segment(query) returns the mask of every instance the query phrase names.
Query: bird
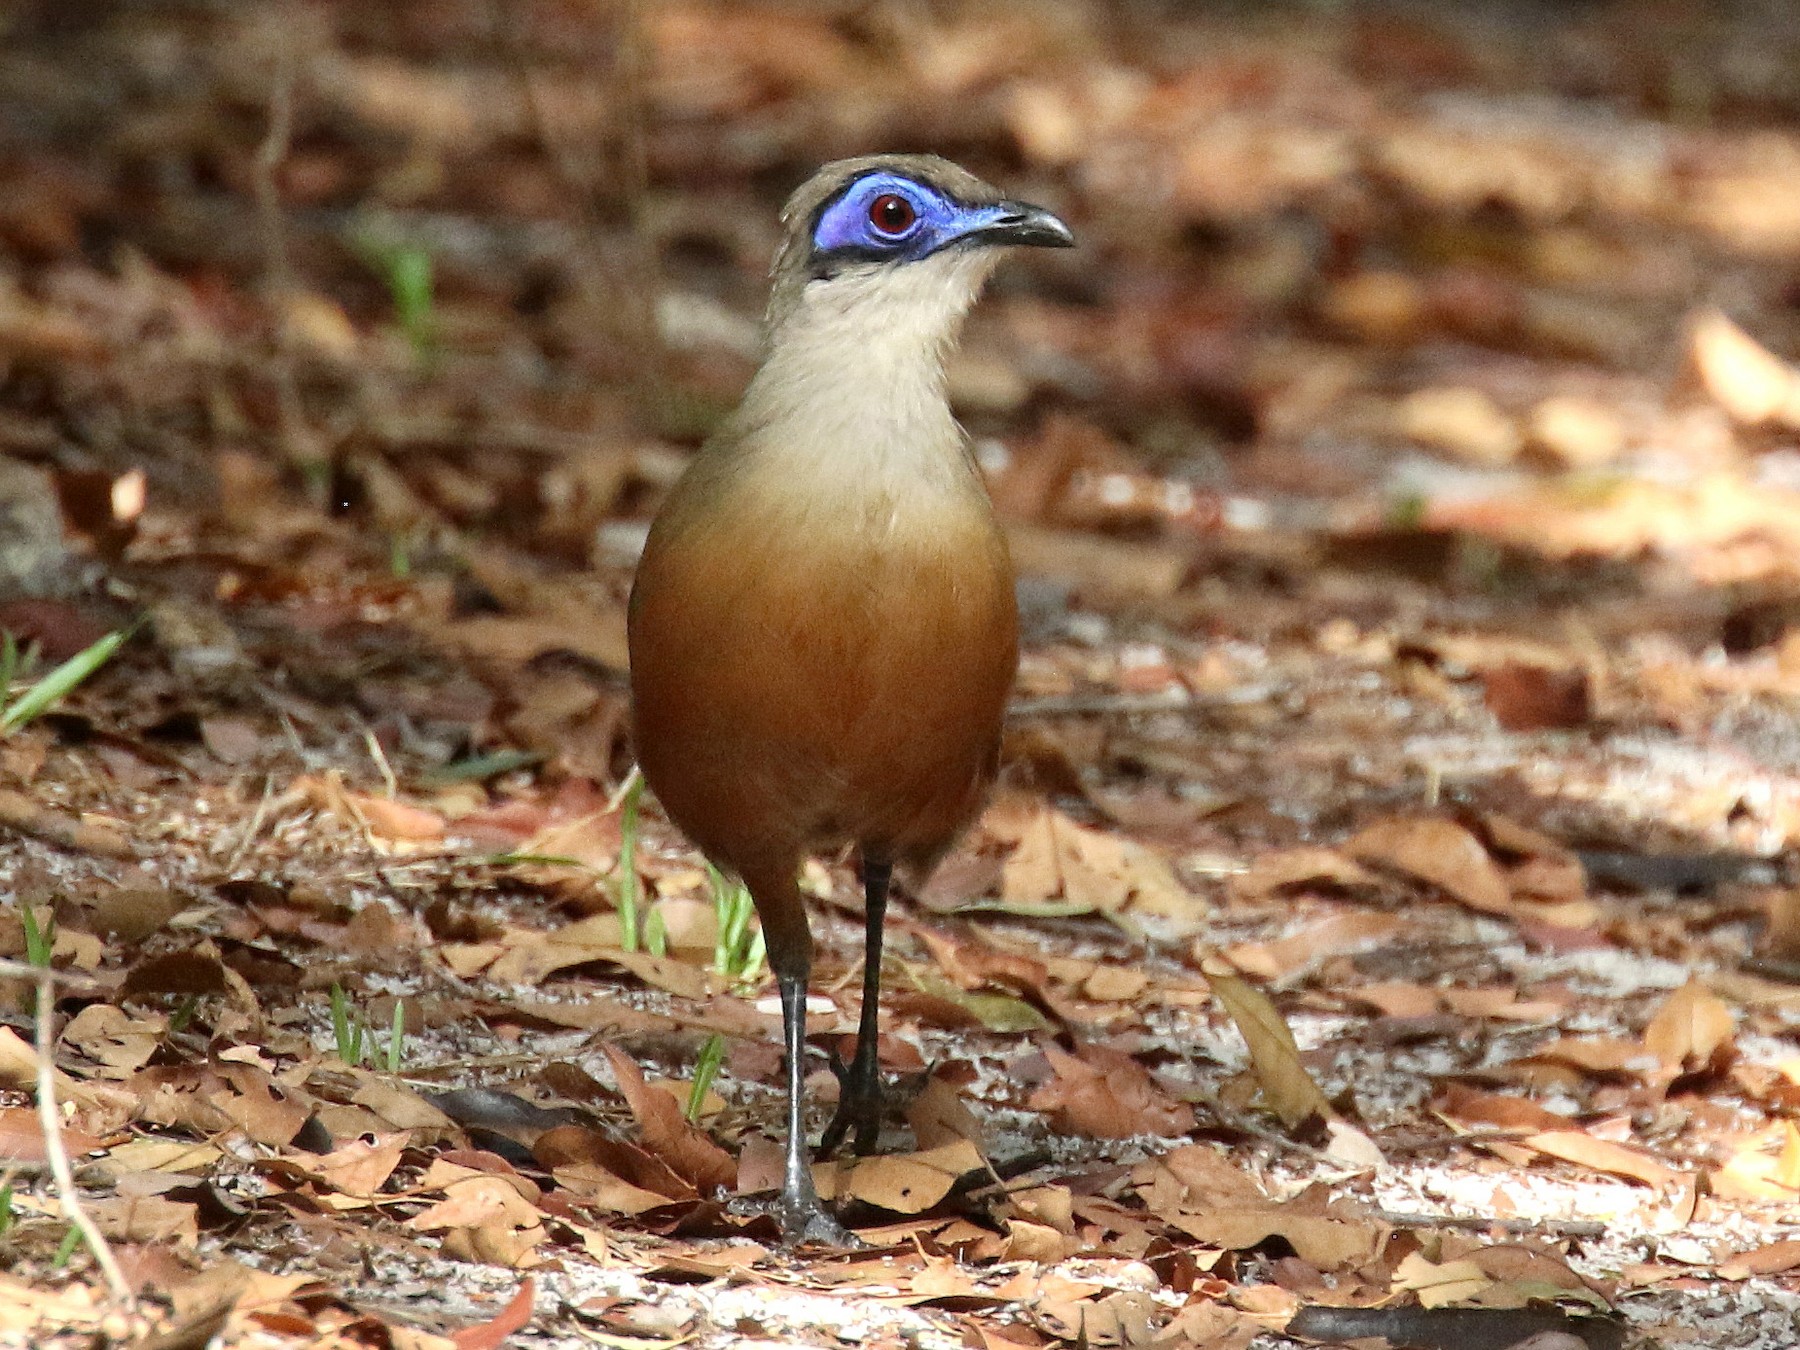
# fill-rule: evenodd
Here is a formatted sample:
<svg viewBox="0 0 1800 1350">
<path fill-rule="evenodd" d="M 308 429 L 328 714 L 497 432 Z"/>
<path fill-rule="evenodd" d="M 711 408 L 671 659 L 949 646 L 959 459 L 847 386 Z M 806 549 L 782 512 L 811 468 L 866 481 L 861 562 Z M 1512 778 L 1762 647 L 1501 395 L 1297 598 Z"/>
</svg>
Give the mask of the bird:
<svg viewBox="0 0 1800 1350">
<path fill-rule="evenodd" d="M 719 868 L 740 878 L 752 895 L 780 996 L 785 1044 L 786 1130 L 782 1187 L 771 1208 L 787 1242 L 854 1246 L 857 1240 L 820 1203 L 804 1147 L 803 1061 L 813 941 L 797 878 L 807 856 L 854 845 L 864 890 L 866 939 L 858 1037 L 835 1113 L 821 1141 L 827 1155 L 851 1133 L 857 1154 L 874 1151 L 883 1106 L 876 1048 L 883 925 L 893 873 L 919 885 L 977 814 L 997 771 L 1003 715 L 1019 662 L 1015 578 L 1006 542 L 967 439 L 949 407 L 944 363 L 968 311 L 1008 246 L 1071 248 L 1075 236 L 1053 212 L 1005 195 L 939 156 L 886 154 L 830 162 L 799 187 L 783 209 L 758 366 L 738 404 L 685 469 L 653 518 L 627 603 L 634 748 L 640 770 L 670 819 Z"/>
</svg>

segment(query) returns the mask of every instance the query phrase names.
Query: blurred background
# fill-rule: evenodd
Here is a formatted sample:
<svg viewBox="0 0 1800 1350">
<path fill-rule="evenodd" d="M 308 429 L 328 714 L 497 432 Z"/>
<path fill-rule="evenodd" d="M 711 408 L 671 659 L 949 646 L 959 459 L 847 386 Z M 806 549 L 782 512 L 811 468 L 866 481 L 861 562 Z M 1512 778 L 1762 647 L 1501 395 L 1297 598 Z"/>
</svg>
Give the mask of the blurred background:
<svg viewBox="0 0 1800 1350">
<path fill-rule="evenodd" d="M 1548 1267 L 1496 1246 L 1492 1293 L 1460 1258 L 1507 1215 L 1505 1244 L 1560 1237 L 1585 1276 L 1612 1281 L 1641 1320 L 1690 1326 L 1670 1344 L 1790 1346 L 1798 1248 L 1789 1233 L 1800 1181 L 1800 5 L 1791 0 L 0 0 L 0 953 L 80 968 L 58 1057 L 85 1096 L 75 1154 L 112 1146 L 114 1236 L 157 1289 L 185 1278 L 171 1233 L 214 1254 L 292 1256 L 302 1282 L 245 1306 L 401 1308 L 401 1299 L 475 1323 L 496 1316 L 493 1270 L 400 1245 L 436 1143 L 491 1145 L 400 1092 L 403 1081 L 492 1090 L 444 1109 L 483 1129 L 507 1094 L 599 1112 L 590 1151 L 509 1155 L 538 1181 L 511 1215 L 442 1251 L 630 1282 L 551 1285 L 560 1318 L 702 1303 L 726 1335 L 799 1340 L 815 1309 L 770 1328 L 744 1316 L 747 1265 L 666 1261 L 643 1234 L 740 1233 L 708 1194 L 778 1121 L 773 1020 L 744 902 L 646 806 L 618 797 L 629 768 L 624 603 L 648 520 L 755 367 L 767 268 L 784 197 L 824 160 L 877 150 L 931 150 L 1069 222 L 1081 247 L 1010 258 L 975 311 L 949 380 L 1021 565 L 1024 654 L 1000 785 L 984 817 L 924 894 L 897 905 L 890 939 L 889 1067 L 925 1066 L 1008 1147 L 1053 1160 L 1008 1236 L 983 1180 L 856 1277 L 882 1286 L 909 1345 L 963 1294 L 1011 1334 L 1119 1345 L 1084 1293 L 1060 1294 L 1039 1336 L 1013 1316 L 1033 1273 L 1080 1256 L 1072 1289 L 1187 1302 L 1167 1341 L 1240 1350 L 1306 1300 L 1412 1313 L 1418 1299 L 1493 1298 L 1490 1312 L 1539 1299 Z M 701 1089 L 724 1062 L 699 1172 L 628 1152 L 631 1055 Z M 858 889 L 844 858 L 807 869 L 820 942 L 814 991 L 847 999 L 861 957 Z M 411 1130 L 341 1207 L 298 1148 Z M 47 1216 L 0 1242 L 0 1268 L 54 1273 L 73 1249 Z M 0 1325 L 77 1325 L 0 1269 Z M 95 652 L 97 669 L 56 706 L 41 672 Z M 1145 1136 L 1182 1136 L 1180 1176 L 1151 1167 Z M 1259 1124 L 1270 1063 L 1300 1100 Z M 377 1097 L 365 1027 L 393 1029 Z M 289 1308 L 255 1334 L 316 1342 Z M 1209 1226 L 1265 1199 L 1283 1222 Z M 966 1321 L 963 1344 L 1023 1345 Z"/>
<path fill-rule="evenodd" d="M 1787 763 L 1788 590 L 1800 542 L 1800 11 L 1782 0 L 1468 4 L 1027 2 L 695 3 L 661 0 L 152 3 L 46 0 L 5 9 L 0 74 L 0 489 L 13 530 L 0 588 L 82 604 L 7 610 L 7 623 L 55 652 L 77 649 L 136 596 L 229 605 L 233 638 L 159 625 L 164 647 L 212 643 L 387 711 L 366 681 L 424 659 L 383 652 L 364 602 L 401 605 L 435 650 L 459 653 L 455 730 L 411 747 L 440 762 L 483 738 L 534 747 L 570 773 L 620 772 L 621 599 L 641 532 L 663 490 L 748 378 L 779 203 L 822 160 L 879 149 L 932 149 L 1066 215 L 1083 247 L 1014 261 L 975 316 L 952 383 L 1022 561 L 1033 642 L 1101 653 L 1027 664 L 1024 693 L 1231 688 L 1288 638 L 1326 673 L 1376 660 L 1356 643 L 1381 631 L 1407 679 L 1442 680 L 1451 713 L 1485 704 L 1506 729 L 1581 726 L 1600 710 L 1657 728 L 1717 721 L 1691 661 L 1750 656 L 1757 755 Z M 1437 625 L 1560 643 L 1506 658 L 1549 676 L 1469 682 L 1466 659 L 1415 642 Z M 135 692 L 137 725 L 161 724 L 191 695 L 196 660 Z M 1785 806 L 1709 827 L 1767 847 L 1788 837 Z M 1591 688 L 1596 650 L 1666 674 Z M 94 601 L 95 567 L 126 587 Z M 373 645 L 348 672 L 342 642 Z M 407 706 L 450 699 L 440 680 Z M 1259 644 L 1239 662 L 1217 639 Z"/>
</svg>

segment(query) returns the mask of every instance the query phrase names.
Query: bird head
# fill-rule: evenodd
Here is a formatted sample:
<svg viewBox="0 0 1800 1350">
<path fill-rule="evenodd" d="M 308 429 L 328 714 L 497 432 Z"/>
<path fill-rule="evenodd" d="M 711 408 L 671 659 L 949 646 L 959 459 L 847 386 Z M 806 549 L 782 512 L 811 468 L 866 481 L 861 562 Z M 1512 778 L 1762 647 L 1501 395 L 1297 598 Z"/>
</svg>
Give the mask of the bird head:
<svg viewBox="0 0 1800 1350">
<path fill-rule="evenodd" d="M 784 238 L 775 261 L 767 327 L 772 336 L 801 315 L 832 323 L 917 331 L 911 334 L 934 348 L 947 340 L 998 260 L 1001 246 L 1071 247 L 1075 241 L 1066 224 L 1044 208 L 1014 200 L 947 160 L 931 155 L 882 155 L 843 160 L 825 166 L 795 192 L 783 212 Z"/>
</svg>

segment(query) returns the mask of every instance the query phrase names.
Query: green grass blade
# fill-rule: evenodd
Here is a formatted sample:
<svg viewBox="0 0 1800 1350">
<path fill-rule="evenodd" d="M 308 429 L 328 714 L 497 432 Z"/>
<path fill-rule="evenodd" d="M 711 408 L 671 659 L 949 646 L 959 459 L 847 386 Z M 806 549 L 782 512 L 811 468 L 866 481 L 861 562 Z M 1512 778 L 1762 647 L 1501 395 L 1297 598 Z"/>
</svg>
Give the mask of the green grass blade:
<svg viewBox="0 0 1800 1350">
<path fill-rule="evenodd" d="M 725 1049 L 725 1042 L 721 1034 L 715 1032 L 709 1036 L 698 1055 L 693 1080 L 685 1109 L 685 1115 L 689 1122 L 697 1121 L 703 1109 L 706 1097 L 722 1065 Z"/>
<path fill-rule="evenodd" d="M 60 1242 L 51 1262 L 53 1268 L 59 1270 L 65 1268 L 76 1250 L 82 1243 L 82 1234 L 79 1228 L 71 1225 Z"/>
<path fill-rule="evenodd" d="M 0 734 L 4 734 L 26 724 L 49 709 L 93 674 L 112 657 L 130 635 L 131 629 L 122 629 L 108 634 L 36 681 L 0 714 Z"/>
<path fill-rule="evenodd" d="M 386 1055 L 386 1067 L 388 1072 L 397 1073 L 401 1070 L 405 1021 L 403 1000 L 396 1000 Z"/>
<path fill-rule="evenodd" d="M 353 1017 L 347 996 L 339 983 L 334 983 L 330 992 L 330 1013 L 336 1051 L 341 1062 L 353 1068 L 361 1064 L 361 1054 L 359 1028 Z"/>
<path fill-rule="evenodd" d="M 621 812 L 621 845 L 619 859 L 618 911 L 621 923 L 621 947 L 626 951 L 638 950 L 640 943 L 640 912 L 641 890 L 636 864 L 639 827 L 639 811 L 644 779 L 634 769 L 632 778 L 623 796 Z"/>
</svg>

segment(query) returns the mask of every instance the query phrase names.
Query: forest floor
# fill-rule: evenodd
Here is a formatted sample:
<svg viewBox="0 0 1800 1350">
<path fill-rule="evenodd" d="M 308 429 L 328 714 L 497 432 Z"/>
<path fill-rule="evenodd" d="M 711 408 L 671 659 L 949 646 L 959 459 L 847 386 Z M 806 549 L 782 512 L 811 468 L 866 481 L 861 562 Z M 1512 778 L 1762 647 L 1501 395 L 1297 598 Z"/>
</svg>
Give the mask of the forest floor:
<svg viewBox="0 0 1800 1350">
<path fill-rule="evenodd" d="M 114 631 L 128 639 L 59 707 L 0 729 L 0 956 L 53 965 L 61 1147 L 137 1305 L 128 1312 L 68 1223 L 37 1124 L 34 986 L 12 965 L 0 1002 L 0 1343 L 12 1345 L 534 1347 L 1296 1345 L 1789 1347 L 1800 1329 L 1800 348 L 1800 11 L 1787 3 L 1487 4 L 1448 18 L 1401 3 L 1190 8 L 1139 3 L 333 3 L 23 5 L 0 42 L 0 627 L 38 654 L 11 692 Z M 1021 566 L 1025 649 L 999 791 L 963 845 L 890 923 L 882 1057 L 918 1089 L 874 1158 L 819 1169 L 869 1250 L 791 1253 L 731 1196 L 771 1185 L 781 1113 L 773 988 L 719 933 L 722 893 L 652 801 L 629 825 L 623 605 L 636 550 L 661 494 L 748 377 L 780 200 L 823 159 L 881 148 L 936 149 L 1070 221 L 1080 249 L 1010 261 L 975 314 L 950 380 Z M 861 896 L 845 858 L 807 870 L 819 948 L 812 1019 L 821 1052 L 856 1026 Z M 820 1052 L 810 1085 L 820 1121 L 836 1089 Z M 634 892 L 650 945 L 620 919 Z"/>
</svg>

